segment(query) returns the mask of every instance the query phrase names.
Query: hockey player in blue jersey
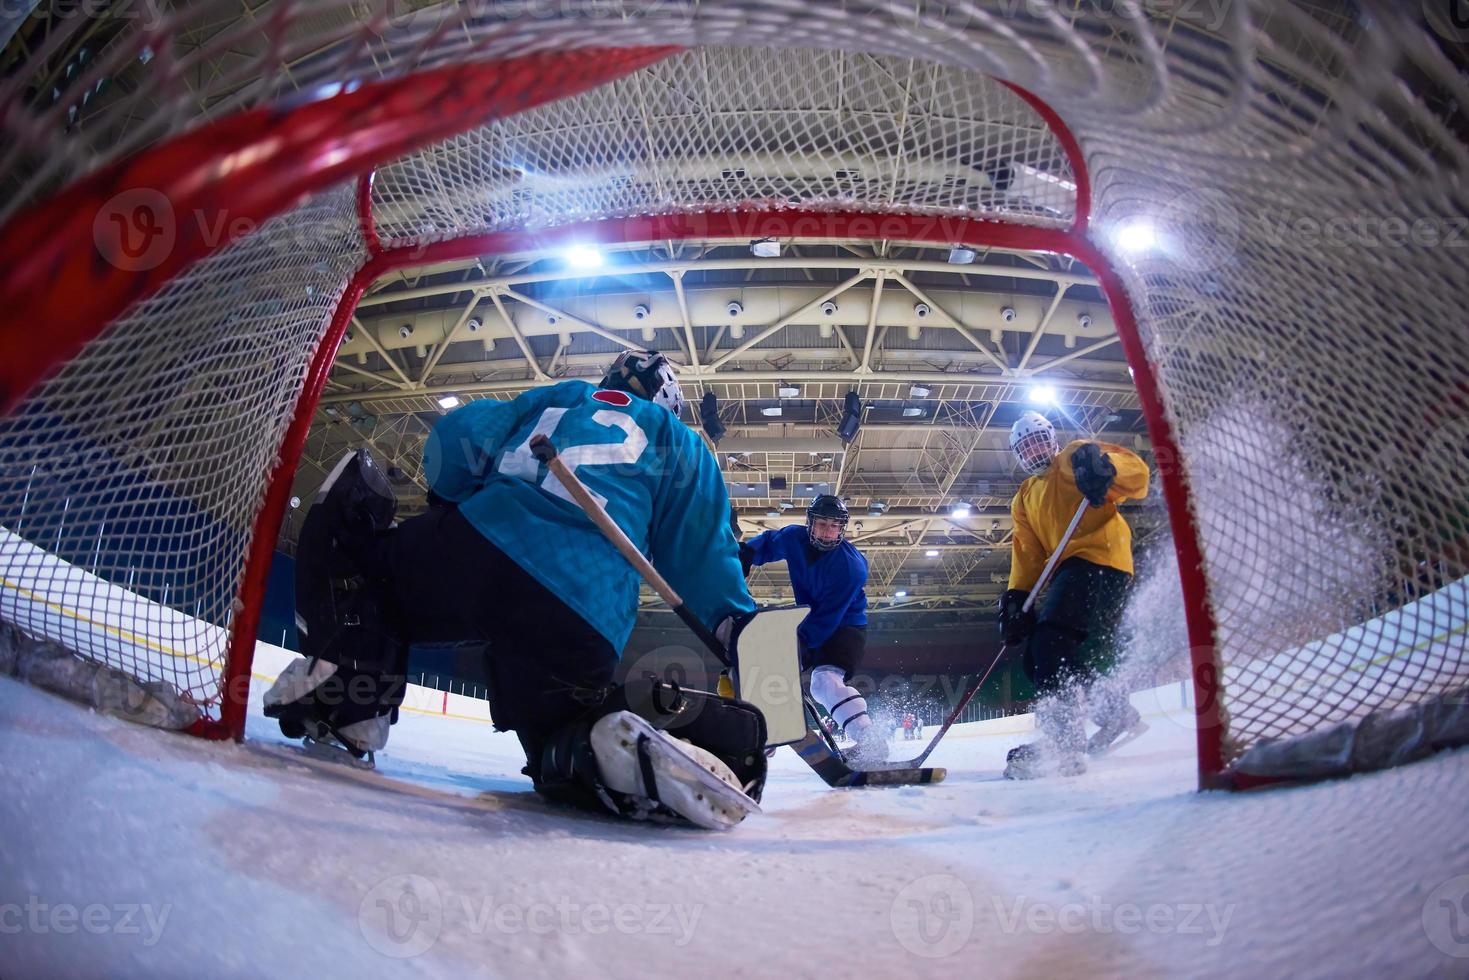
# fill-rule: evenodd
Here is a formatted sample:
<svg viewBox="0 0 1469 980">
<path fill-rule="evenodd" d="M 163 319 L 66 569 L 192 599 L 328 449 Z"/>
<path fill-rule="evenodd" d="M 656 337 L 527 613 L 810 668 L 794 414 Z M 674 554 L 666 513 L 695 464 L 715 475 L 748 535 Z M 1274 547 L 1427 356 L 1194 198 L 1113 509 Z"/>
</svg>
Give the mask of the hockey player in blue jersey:
<svg viewBox="0 0 1469 980">
<path fill-rule="evenodd" d="M 692 712 L 676 700 L 698 694 L 611 683 L 620 652 L 632 631 L 638 600 L 639 577 L 529 449 L 532 438 L 545 434 L 618 524 L 711 631 L 754 607 L 743 580 L 737 543 L 726 519 L 730 504 L 717 461 L 678 416 L 684 401 L 673 369 L 660 353 L 630 350 L 618 357 L 599 386 L 572 380 L 528 391 L 511 401 L 475 401 L 440 418 L 425 446 L 424 469 L 432 491 L 430 511 L 390 528 L 392 494 L 364 450 L 344 461 L 321 491 L 303 526 L 298 566 L 297 612 L 308 628 L 302 651 L 308 654 L 267 695 L 267 708 L 288 735 L 328 735 L 355 753 L 381 748 L 398 701 L 408 645 L 475 642 L 485 644 L 492 720 L 520 737 L 535 788 L 552 798 L 638 817 L 680 817 L 707 827 L 729 827 L 754 810 L 764 778 L 763 720 L 747 706 L 710 697 Z M 339 697 L 357 679 L 363 690 L 385 692 L 376 701 Z M 712 771 L 722 785 L 707 785 Z"/>
<path fill-rule="evenodd" d="M 811 609 L 797 630 L 802 669 L 810 671 L 810 692 L 858 747 L 849 754 L 859 765 L 887 760 L 887 741 L 868 713 L 865 698 L 848 683 L 865 655 L 867 561 L 844 534 L 849 514 L 840 497 L 822 493 L 808 506 L 806 527 L 795 525 L 762 533 L 740 545 L 740 560 L 747 574 L 751 566 L 786 561 L 796 602 Z"/>
</svg>

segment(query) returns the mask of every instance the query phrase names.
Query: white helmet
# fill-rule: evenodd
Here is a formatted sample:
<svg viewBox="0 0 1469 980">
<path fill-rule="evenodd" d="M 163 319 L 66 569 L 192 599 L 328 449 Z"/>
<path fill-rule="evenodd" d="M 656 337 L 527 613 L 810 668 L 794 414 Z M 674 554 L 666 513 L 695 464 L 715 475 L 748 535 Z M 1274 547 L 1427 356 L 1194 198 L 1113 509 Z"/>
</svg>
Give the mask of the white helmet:
<svg viewBox="0 0 1469 980">
<path fill-rule="evenodd" d="M 665 407 L 676 416 L 682 413 L 684 401 L 678 379 L 670 362 L 659 352 L 642 350 L 628 350 L 621 353 L 609 368 L 599 387 L 626 391 Z"/>
<path fill-rule="evenodd" d="M 1024 411 L 1012 426 L 1010 436 L 1009 445 L 1023 469 L 1033 475 L 1044 472 L 1059 452 L 1054 426 L 1042 415 L 1034 411 Z"/>
</svg>

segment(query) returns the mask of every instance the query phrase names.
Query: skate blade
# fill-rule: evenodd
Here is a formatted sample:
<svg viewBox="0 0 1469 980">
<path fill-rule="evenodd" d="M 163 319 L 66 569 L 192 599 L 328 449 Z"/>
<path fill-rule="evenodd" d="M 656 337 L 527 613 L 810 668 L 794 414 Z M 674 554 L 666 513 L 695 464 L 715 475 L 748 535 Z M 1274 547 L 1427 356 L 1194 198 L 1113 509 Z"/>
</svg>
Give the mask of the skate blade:
<svg viewBox="0 0 1469 980">
<path fill-rule="evenodd" d="M 1108 744 L 1094 749 L 1088 748 L 1088 755 L 1093 758 L 1101 758 L 1137 739 L 1151 728 L 1147 722 L 1140 720 L 1137 724 L 1121 733 L 1118 737 Z"/>
<path fill-rule="evenodd" d="M 307 736 L 303 741 L 301 748 L 303 753 L 312 757 L 357 769 L 368 770 L 375 770 L 375 760 L 373 752 L 362 758 L 358 758 L 344 747 L 330 740 L 322 740 Z"/>
</svg>

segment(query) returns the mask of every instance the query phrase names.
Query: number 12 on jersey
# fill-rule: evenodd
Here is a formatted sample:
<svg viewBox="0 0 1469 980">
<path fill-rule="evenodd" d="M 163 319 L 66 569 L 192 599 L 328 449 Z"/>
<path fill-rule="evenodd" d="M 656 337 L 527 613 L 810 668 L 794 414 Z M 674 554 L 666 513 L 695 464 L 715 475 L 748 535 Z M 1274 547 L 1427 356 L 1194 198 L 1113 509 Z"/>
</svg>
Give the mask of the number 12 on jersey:
<svg viewBox="0 0 1469 980">
<path fill-rule="evenodd" d="M 622 441 L 564 446 L 558 444 L 558 457 L 575 473 L 580 466 L 615 464 L 635 464 L 648 446 L 648 436 L 633 418 L 623 413 L 603 409 L 592 413 L 591 420 L 596 424 L 610 428 L 621 429 L 624 434 Z M 531 452 L 530 443 L 538 434 L 552 439 L 569 408 L 553 407 L 543 411 L 525 440 L 512 451 L 504 454 L 497 469 L 503 474 L 536 483 L 540 472 L 540 465 Z M 538 485 L 544 490 L 575 504 L 573 497 L 555 476 L 548 471 Z M 601 506 L 606 506 L 608 500 L 589 485 L 588 490 Z M 577 473 L 578 477 L 587 484 L 587 477 Z"/>
</svg>

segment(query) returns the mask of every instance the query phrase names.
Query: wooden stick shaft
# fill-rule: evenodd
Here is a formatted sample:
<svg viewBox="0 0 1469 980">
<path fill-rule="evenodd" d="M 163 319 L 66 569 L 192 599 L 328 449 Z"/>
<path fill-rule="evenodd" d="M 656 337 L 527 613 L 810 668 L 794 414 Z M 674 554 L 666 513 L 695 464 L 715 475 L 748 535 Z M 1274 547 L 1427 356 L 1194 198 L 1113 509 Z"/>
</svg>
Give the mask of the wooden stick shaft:
<svg viewBox="0 0 1469 980">
<path fill-rule="evenodd" d="M 682 599 L 652 565 L 563 461 L 557 456 L 548 461 L 549 469 L 623 556 L 671 607 L 682 606 Z"/>
</svg>

